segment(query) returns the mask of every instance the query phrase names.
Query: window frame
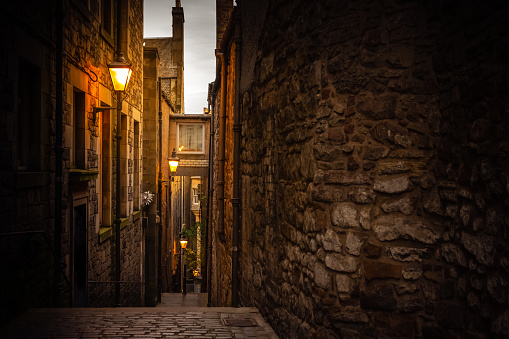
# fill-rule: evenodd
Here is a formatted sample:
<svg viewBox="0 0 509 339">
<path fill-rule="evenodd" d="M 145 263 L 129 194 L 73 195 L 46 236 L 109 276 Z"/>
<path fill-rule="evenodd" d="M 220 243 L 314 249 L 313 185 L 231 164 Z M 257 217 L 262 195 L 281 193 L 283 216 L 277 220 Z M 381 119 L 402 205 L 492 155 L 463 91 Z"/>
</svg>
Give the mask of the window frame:
<svg viewBox="0 0 509 339">
<path fill-rule="evenodd" d="M 205 154 L 205 123 L 199 122 L 179 122 L 178 124 L 177 122 L 176 141 L 176 152 L 179 154 Z M 201 126 L 202 128 L 202 138 L 201 136 L 202 143 L 201 141 L 202 146 L 200 151 L 190 151 L 182 150 L 182 151 L 179 149 L 180 145 L 180 130 L 181 126 L 187 126 L 189 125 L 194 125 Z"/>
<path fill-rule="evenodd" d="M 198 205 L 200 204 L 200 200 L 199 196 L 200 196 L 199 188 L 197 187 L 193 187 L 192 190 L 192 204 L 194 205 Z"/>
</svg>

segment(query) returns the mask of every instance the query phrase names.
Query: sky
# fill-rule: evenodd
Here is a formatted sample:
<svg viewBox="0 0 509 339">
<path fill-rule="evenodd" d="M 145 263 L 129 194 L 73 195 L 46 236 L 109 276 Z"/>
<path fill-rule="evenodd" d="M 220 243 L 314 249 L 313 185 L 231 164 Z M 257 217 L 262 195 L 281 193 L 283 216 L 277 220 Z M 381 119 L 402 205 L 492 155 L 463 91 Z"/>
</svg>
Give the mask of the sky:
<svg viewBox="0 0 509 339">
<path fill-rule="evenodd" d="M 184 11 L 184 99 L 185 113 L 203 113 L 203 108 L 207 106 L 207 98 L 208 84 L 215 80 L 215 57 L 214 53 L 216 44 L 215 13 L 215 0 L 180 0 Z M 144 0 L 144 37 L 147 38 L 172 36 L 172 19 L 171 12 L 176 0 Z"/>
</svg>

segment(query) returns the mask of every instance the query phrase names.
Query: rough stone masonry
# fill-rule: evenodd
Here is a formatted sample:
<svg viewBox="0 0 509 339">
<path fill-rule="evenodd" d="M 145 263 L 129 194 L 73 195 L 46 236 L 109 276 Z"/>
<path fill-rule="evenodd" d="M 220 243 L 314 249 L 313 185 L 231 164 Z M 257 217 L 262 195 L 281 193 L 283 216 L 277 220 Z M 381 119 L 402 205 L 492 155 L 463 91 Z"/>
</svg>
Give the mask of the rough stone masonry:
<svg viewBox="0 0 509 339">
<path fill-rule="evenodd" d="M 246 89 L 242 94 L 242 188 L 241 303 L 258 307 L 281 337 L 474 338 L 509 337 L 509 275 L 508 226 L 509 222 L 508 103 L 508 4 L 498 0 L 485 5 L 478 2 L 380 1 L 329 1 L 272 1 L 255 4 L 268 9 L 261 15 L 250 1 L 242 1 L 242 24 L 260 23 L 260 39 L 252 42 L 250 32 L 243 26 L 243 48 L 257 46 L 252 70 L 244 62 L 241 77 Z"/>
</svg>

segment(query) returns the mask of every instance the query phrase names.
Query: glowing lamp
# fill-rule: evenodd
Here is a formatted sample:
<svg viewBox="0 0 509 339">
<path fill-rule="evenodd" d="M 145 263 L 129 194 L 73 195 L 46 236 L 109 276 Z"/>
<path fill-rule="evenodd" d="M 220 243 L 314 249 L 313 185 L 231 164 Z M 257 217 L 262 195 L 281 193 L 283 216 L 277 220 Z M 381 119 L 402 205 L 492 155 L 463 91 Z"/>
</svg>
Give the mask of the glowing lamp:
<svg viewBox="0 0 509 339">
<path fill-rule="evenodd" d="M 171 172 L 176 172 L 178 165 L 180 160 L 176 155 L 175 149 L 174 148 L 171 156 L 168 160 Z"/>
<path fill-rule="evenodd" d="M 129 82 L 132 71 L 131 65 L 127 63 L 121 51 L 116 60 L 112 62 L 107 65 L 110 73 L 115 91 L 125 91 Z"/>
<path fill-rule="evenodd" d="M 187 242 L 188 242 L 185 238 L 181 238 L 180 240 L 181 248 L 184 249 L 187 247 Z"/>
</svg>

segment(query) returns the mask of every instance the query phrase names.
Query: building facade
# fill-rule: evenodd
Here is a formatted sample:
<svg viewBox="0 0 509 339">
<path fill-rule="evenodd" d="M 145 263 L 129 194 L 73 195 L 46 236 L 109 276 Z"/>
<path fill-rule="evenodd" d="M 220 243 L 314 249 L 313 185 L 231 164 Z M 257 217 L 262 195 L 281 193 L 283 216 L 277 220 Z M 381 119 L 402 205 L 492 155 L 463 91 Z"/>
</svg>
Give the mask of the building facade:
<svg viewBox="0 0 509 339">
<path fill-rule="evenodd" d="M 33 306 L 86 306 L 141 305 L 143 301 L 143 232 L 141 222 L 141 169 L 143 128 L 142 73 L 142 24 L 143 2 L 133 0 L 73 0 L 69 1 L 32 1 L 6 3 L 1 5 L 3 20 L 1 41 L 4 66 L 1 74 L 4 103 L 2 107 L 1 138 L 3 152 L 1 196 L 3 201 L 2 248 L 9 249 L 1 259 L 2 285 L 2 309 L 2 319 Z M 126 91 L 122 96 L 121 112 L 117 112 L 117 96 L 114 91 L 107 64 L 115 60 L 118 47 L 122 50 L 125 58 L 132 66 L 132 75 Z M 117 235 L 116 222 L 121 230 Z M 121 158 L 117 162 L 117 148 Z M 119 234 L 120 245 L 115 241 Z M 16 257 L 24 257 L 20 263 Z"/>
<path fill-rule="evenodd" d="M 340 1 L 239 1 L 235 11 L 229 1 L 218 1 L 218 70 L 211 98 L 214 132 L 211 287 L 212 305 L 256 306 L 281 337 L 329 337 L 348 338 L 371 337 L 427 338 L 450 337 L 507 337 L 509 275 L 507 245 L 508 208 L 507 137 L 507 60 L 503 57 L 508 43 L 507 4 L 497 1 L 485 6 L 473 1 L 459 3 Z"/>
<path fill-rule="evenodd" d="M 176 290 L 180 278 L 176 275 L 177 269 L 174 257 L 175 242 L 179 239 L 174 236 L 176 225 L 179 219 L 179 200 L 175 200 L 179 195 L 180 182 L 181 178 L 171 175 L 168 160 L 172 154 L 173 149 L 170 144 L 171 132 L 171 117 L 176 114 L 183 114 L 183 51 L 184 13 L 179 0 L 172 9 L 173 37 L 166 37 L 148 38 L 144 39 L 144 104 L 145 110 L 144 123 L 146 132 L 144 138 L 144 166 L 143 191 L 155 193 L 154 203 L 147 207 L 146 211 L 147 223 L 147 265 L 146 286 L 148 305 L 155 306 L 161 297 L 161 293 Z"/>
</svg>

